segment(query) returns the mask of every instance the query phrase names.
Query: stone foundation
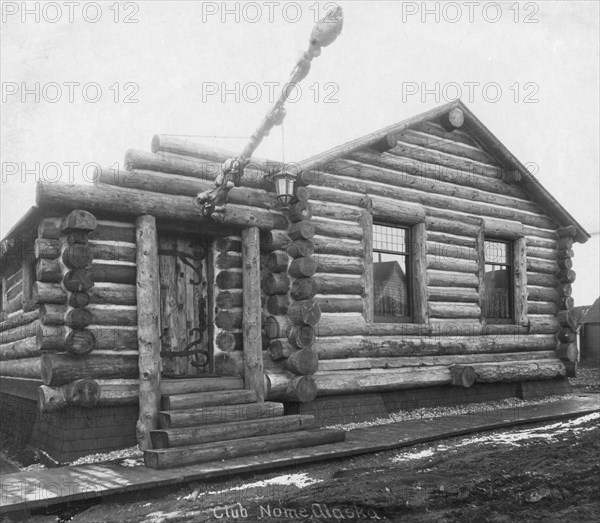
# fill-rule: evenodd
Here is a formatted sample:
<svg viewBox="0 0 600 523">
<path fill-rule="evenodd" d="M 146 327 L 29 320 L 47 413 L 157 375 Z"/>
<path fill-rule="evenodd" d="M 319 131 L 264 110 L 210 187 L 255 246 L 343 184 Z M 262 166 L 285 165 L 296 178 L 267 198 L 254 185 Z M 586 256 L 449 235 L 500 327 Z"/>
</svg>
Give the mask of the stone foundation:
<svg viewBox="0 0 600 523">
<path fill-rule="evenodd" d="M 117 449 L 131 447 L 137 444 L 135 427 L 138 415 L 138 405 L 89 408 L 73 406 L 58 412 L 40 414 L 36 401 L 7 394 L 0 394 L 0 412 L 2 431 L 15 438 L 15 442 L 21 445 L 28 445 L 44 452 L 60 463 L 67 463 L 87 454 L 108 452 Z"/>
</svg>

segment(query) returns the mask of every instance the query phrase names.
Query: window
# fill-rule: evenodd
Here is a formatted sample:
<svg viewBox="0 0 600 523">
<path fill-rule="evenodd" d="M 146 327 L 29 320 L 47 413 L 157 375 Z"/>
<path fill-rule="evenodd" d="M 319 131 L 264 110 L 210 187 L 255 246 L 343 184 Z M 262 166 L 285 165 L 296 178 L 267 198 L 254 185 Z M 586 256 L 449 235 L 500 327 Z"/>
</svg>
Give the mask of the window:
<svg viewBox="0 0 600 523">
<path fill-rule="evenodd" d="M 514 273 L 512 263 L 512 243 L 494 240 L 484 240 L 484 279 L 483 314 L 487 321 L 497 322 L 510 321 L 514 316 L 513 294 L 514 284 Z"/>
<path fill-rule="evenodd" d="M 412 320 L 411 301 L 410 264 L 410 232 L 408 228 L 394 227 L 377 224 L 373 224 L 373 286 L 374 308 L 374 321 L 379 323 L 407 322 Z"/>
</svg>

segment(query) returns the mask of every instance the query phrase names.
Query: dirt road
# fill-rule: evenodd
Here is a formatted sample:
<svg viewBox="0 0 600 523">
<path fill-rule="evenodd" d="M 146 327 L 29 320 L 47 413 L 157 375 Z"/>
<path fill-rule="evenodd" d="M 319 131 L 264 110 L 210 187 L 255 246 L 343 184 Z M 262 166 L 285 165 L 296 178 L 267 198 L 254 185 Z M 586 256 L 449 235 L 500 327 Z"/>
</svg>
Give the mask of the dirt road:
<svg viewBox="0 0 600 523">
<path fill-rule="evenodd" d="M 573 420 L 527 426 L 517 429 L 485 433 L 422 445 L 403 451 L 390 451 L 269 474 L 217 483 L 189 485 L 160 499 L 106 503 L 90 508 L 71 520 L 79 523 L 142 521 L 151 523 L 185 521 L 201 522 L 374 521 L 455 522 L 600 521 L 600 413 Z"/>
<path fill-rule="evenodd" d="M 123 522 L 171 523 L 176 522 L 235 522 L 268 523 L 313 521 L 340 522 L 363 521 L 399 522 L 526 522 L 530 521 L 559 522 L 600 521 L 600 412 L 571 420 L 544 423 L 450 439 L 414 447 L 282 470 L 267 474 L 241 476 L 227 481 L 188 484 L 176 490 L 139 493 L 139 497 L 98 500 L 95 505 L 76 505 L 50 514 L 31 517 L 27 520 L 36 523 L 71 521 L 78 523 Z M 577 391 L 598 392 L 600 371 L 582 372 L 574 384 Z"/>
</svg>

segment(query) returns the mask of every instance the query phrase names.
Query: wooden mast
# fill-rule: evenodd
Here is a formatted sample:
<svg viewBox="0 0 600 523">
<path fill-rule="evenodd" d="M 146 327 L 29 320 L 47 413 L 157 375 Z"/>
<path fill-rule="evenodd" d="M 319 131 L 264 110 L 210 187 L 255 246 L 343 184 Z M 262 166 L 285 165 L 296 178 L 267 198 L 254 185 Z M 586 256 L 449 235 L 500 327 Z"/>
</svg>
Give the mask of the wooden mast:
<svg viewBox="0 0 600 523">
<path fill-rule="evenodd" d="M 226 160 L 222 167 L 223 172 L 216 177 L 214 189 L 204 191 L 198 194 L 196 201 L 203 215 L 211 217 L 214 221 L 223 221 L 229 191 L 240 184 L 245 168 L 249 163 L 253 153 L 274 126 L 281 125 L 286 115 L 286 110 L 284 106 L 290 94 L 297 84 L 308 75 L 313 58 L 318 57 L 321 53 L 321 48 L 330 45 L 340 35 L 343 24 L 343 15 L 342 8 L 337 6 L 315 24 L 310 36 L 308 49 L 299 58 L 288 80 L 277 99 L 274 103 L 250 138 L 240 155 Z M 275 173 L 279 170 L 273 166 Z"/>
</svg>

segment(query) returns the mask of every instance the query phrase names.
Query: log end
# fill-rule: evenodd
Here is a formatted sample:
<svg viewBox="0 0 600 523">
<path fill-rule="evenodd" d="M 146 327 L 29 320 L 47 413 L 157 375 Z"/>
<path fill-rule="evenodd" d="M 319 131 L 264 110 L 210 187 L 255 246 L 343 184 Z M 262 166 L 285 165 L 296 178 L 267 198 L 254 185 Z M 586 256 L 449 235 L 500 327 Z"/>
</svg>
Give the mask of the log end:
<svg viewBox="0 0 600 523">
<path fill-rule="evenodd" d="M 317 393 L 317 388 L 316 384 L 314 380 L 311 376 L 299 376 L 291 381 L 294 383 L 296 395 L 299 402 L 303 403 L 307 403 L 315 400 Z"/>
<path fill-rule="evenodd" d="M 476 378 L 476 373 L 473 367 L 469 366 L 454 365 L 450 367 L 450 370 L 452 379 L 451 384 L 455 386 L 461 386 L 466 388 L 470 388 L 474 385 Z"/>
<path fill-rule="evenodd" d="M 318 355 L 313 350 L 306 348 L 308 349 L 301 349 L 290 354 L 289 358 L 284 361 L 285 368 L 298 375 L 311 375 L 317 372 L 319 364 Z"/>
<path fill-rule="evenodd" d="M 462 127 L 464 123 L 464 114 L 462 110 L 458 108 L 454 108 L 445 114 L 441 117 L 440 122 L 442 126 L 446 131 L 451 132 L 454 130 Z"/>
<path fill-rule="evenodd" d="M 65 342 L 65 350 L 69 353 L 76 356 L 87 354 L 93 351 L 95 347 L 95 338 L 93 333 L 88 330 L 72 330 L 67 335 Z M 84 309 L 73 309 L 76 310 L 86 310 Z"/>
<path fill-rule="evenodd" d="M 157 153 L 159 150 L 160 152 L 161 136 L 159 135 L 154 135 L 151 142 L 151 149 L 152 153 Z"/>
<path fill-rule="evenodd" d="M 273 361 L 278 361 L 289 357 L 291 353 L 291 348 L 289 343 L 285 341 L 280 340 L 276 340 L 271 342 L 268 349 L 270 356 Z"/>
<path fill-rule="evenodd" d="M 84 210 L 78 209 L 73 211 L 68 215 L 64 219 L 60 230 L 65 234 L 76 231 L 92 232 L 97 228 L 97 222 L 95 216 Z"/>
</svg>

